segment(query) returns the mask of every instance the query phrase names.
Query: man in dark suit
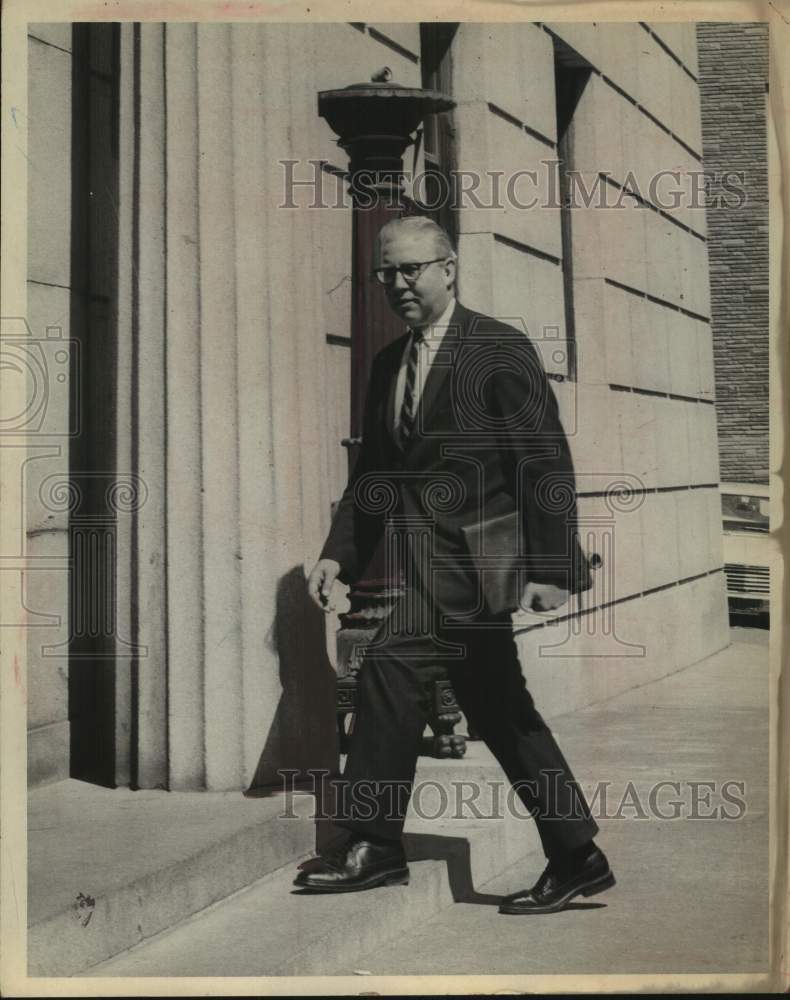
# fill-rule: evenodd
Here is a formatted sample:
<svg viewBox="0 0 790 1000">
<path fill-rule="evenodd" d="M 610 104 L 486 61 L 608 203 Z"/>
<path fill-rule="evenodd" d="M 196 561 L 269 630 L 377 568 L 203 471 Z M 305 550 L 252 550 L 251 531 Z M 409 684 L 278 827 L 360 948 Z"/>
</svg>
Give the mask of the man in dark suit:
<svg viewBox="0 0 790 1000">
<path fill-rule="evenodd" d="M 387 222 L 378 237 L 373 271 L 408 330 L 374 358 L 367 391 L 361 450 L 320 557 L 308 580 L 309 595 L 325 610 L 331 610 L 334 580 L 350 583 L 361 577 L 383 535 L 387 538 L 390 575 L 402 570 L 408 588 L 365 651 L 358 676 L 357 712 L 342 780 L 338 824 L 349 831 L 347 842 L 303 864 L 294 884 L 315 892 L 350 891 L 409 881 L 401 836 L 429 705 L 428 682 L 438 663 L 447 667 L 461 709 L 492 751 L 535 820 L 548 864 L 535 886 L 503 899 L 499 912 L 531 914 L 560 911 L 576 896 L 597 893 L 615 884 L 606 857 L 592 841 L 599 829 L 551 732 L 534 706 L 519 664 L 509 609 L 494 609 L 469 543 L 469 528 L 511 521 L 522 531 L 524 558 L 513 570 L 522 608 L 547 612 L 564 605 L 570 593 L 589 587 L 589 569 L 576 536 L 573 468 L 556 401 L 533 346 L 523 331 L 468 310 L 455 301 L 456 256 L 447 234 L 428 218 L 414 217 Z"/>
</svg>

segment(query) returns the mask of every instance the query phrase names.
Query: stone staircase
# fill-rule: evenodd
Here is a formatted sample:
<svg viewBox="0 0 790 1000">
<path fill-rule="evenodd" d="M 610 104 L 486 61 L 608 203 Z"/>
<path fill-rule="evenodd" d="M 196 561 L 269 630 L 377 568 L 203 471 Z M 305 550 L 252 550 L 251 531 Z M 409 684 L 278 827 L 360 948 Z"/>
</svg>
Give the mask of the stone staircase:
<svg viewBox="0 0 790 1000">
<path fill-rule="evenodd" d="M 135 792 L 103 789 L 73 780 L 32 792 L 29 814 L 31 857 L 29 916 L 29 974 L 42 976 L 217 975 L 225 968 L 232 975 L 312 975 L 350 962 L 456 903 L 539 845 L 532 823 L 507 813 L 504 776 L 484 745 L 472 742 L 463 761 L 421 758 L 405 838 L 412 874 L 411 885 L 336 897 L 309 896 L 293 890 L 295 864 L 315 851 L 314 796 L 298 792 L 258 800 L 228 793 Z M 483 790 L 472 806 L 467 803 L 474 788 Z"/>
<path fill-rule="evenodd" d="M 176 924 L 286 864 L 312 853 L 315 839 L 311 797 L 295 795 L 290 805 L 298 820 L 277 819 L 283 811 L 283 798 L 248 799 L 237 793 L 138 791 L 104 788 L 69 779 L 31 792 L 28 805 L 29 876 L 28 885 L 28 974 L 32 976 L 73 976 Z"/>
<path fill-rule="evenodd" d="M 31 793 L 29 813 L 29 972 L 39 976 L 290 976 L 370 974 L 358 984 L 374 991 L 383 975 L 464 975 L 469 989 L 477 976 L 500 975 L 503 987 L 524 990 L 524 976 L 553 974 L 744 973 L 768 975 L 768 677 L 766 644 L 742 640 L 698 664 L 552 721 L 552 727 L 582 783 L 596 777 L 610 783 L 613 798 L 600 837 L 619 879 L 614 891 L 543 920 L 498 917 L 494 908 L 501 895 L 528 884 L 544 865 L 533 824 L 509 810 L 504 777 L 484 746 L 472 744 L 464 761 L 421 760 L 405 839 L 412 875 L 410 884 L 339 896 L 304 896 L 291 885 L 297 862 L 313 852 L 317 834 L 311 794 L 299 793 L 252 800 L 238 794 L 112 791 L 70 781 Z M 626 786 L 634 785 L 644 803 L 655 784 L 669 776 L 681 782 L 686 807 L 693 783 L 743 779 L 747 809 L 738 822 L 699 822 L 695 820 L 609 816 Z M 479 785 L 483 793 L 470 805 L 468 792 Z"/>
</svg>

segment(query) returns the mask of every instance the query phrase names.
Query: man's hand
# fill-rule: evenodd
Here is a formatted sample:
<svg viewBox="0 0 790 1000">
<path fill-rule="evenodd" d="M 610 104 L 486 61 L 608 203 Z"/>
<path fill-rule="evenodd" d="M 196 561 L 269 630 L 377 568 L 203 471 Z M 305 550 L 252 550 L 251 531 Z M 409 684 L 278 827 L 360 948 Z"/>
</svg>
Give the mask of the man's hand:
<svg viewBox="0 0 790 1000">
<path fill-rule="evenodd" d="M 341 567 L 337 561 L 330 559 L 322 559 L 317 562 L 308 579 L 308 592 L 310 597 L 324 612 L 329 613 L 335 609 L 335 605 L 330 599 L 333 586 Z"/>
<path fill-rule="evenodd" d="M 540 584 L 529 582 L 524 590 L 520 602 L 522 610 L 537 612 L 545 612 L 553 610 L 565 604 L 569 596 L 569 591 L 550 584 Z"/>
</svg>

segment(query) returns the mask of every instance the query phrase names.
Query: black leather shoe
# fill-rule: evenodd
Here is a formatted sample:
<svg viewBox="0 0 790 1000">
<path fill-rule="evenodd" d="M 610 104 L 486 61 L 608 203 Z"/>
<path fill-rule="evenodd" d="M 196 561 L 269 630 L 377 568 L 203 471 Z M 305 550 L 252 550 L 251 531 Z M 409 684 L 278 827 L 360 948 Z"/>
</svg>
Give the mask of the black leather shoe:
<svg viewBox="0 0 790 1000">
<path fill-rule="evenodd" d="M 348 842 L 300 865 L 300 870 L 293 884 L 298 887 L 316 892 L 346 892 L 363 890 L 385 885 L 401 885 L 409 883 L 409 873 L 403 848 L 400 843 L 387 844 L 373 843 L 358 837 L 352 837 Z"/>
<path fill-rule="evenodd" d="M 601 849 L 594 848 L 585 860 L 575 867 L 564 870 L 549 864 L 535 885 L 530 889 L 518 892 L 504 898 L 498 908 L 501 914 L 543 914 L 557 912 L 564 909 L 572 899 L 579 895 L 587 897 L 601 892 L 615 885 L 615 878 Z"/>
</svg>

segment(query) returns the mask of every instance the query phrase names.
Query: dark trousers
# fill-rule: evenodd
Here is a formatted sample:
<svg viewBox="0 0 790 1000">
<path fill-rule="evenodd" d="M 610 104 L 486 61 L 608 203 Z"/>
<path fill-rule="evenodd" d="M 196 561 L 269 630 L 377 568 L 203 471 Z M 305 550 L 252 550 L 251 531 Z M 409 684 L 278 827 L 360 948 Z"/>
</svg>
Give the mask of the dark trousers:
<svg viewBox="0 0 790 1000">
<path fill-rule="evenodd" d="M 365 650 L 357 681 L 357 708 L 340 789 L 338 824 L 359 834 L 398 839 L 401 835 L 431 701 L 431 683 L 440 665 L 447 669 L 462 711 L 495 756 L 514 789 L 535 820 L 546 856 L 557 858 L 593 838 L 599 829 L 552 733 L 536 709 L 520 668 L 510 614 L 477 618 L 475 623 L 445 623 L 431 602 L 412 589 L 399 602 Z"/>
</svg>

